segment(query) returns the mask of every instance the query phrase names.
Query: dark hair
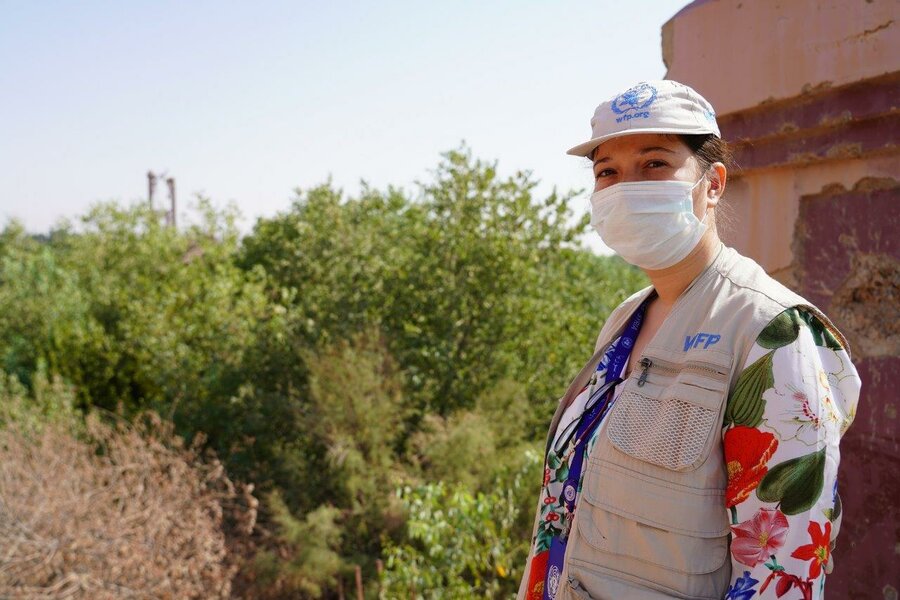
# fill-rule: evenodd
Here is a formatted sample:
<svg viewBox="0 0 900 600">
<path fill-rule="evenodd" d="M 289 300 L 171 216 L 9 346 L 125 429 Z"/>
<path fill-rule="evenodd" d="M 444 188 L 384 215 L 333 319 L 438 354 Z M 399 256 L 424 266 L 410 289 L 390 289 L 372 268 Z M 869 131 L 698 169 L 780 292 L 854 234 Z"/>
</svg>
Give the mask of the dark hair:
<svg viewBox="0 0 900 600">
<path fill-rule="evenodd" d="M 730 171 L 734 166 L 733 154 L 727 142 L 714 134 L 677 134 L 678 138 L 690 149 L 697 159 L 700 169 L 698 174 L 705 173 L 714 162 L 721 162 Z M 733 225 L 730 207 L 724 205 L 724 198 L 721 197 L 715 213 L 716 227 L 722 233 Z"/>
<path fill-rule="evenodd" d="M 693 153 L 697 158 L 702 171 L 706 171 L 714 162 L 720 162 L 724 164 L 727 170 L 731 170 L 734 165 L 733 156 L 730 148 L 727 142 L 714 134 L 709 133 L 707 134 L 677 134 L 677 136 Z"/>
</svg>

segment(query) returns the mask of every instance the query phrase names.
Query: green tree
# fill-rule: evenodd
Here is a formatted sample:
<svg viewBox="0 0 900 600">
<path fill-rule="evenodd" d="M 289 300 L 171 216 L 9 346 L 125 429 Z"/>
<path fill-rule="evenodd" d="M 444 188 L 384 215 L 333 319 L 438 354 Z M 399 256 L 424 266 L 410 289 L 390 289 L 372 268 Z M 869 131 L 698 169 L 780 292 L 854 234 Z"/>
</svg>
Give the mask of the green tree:
<svg viewBox="0 0 900 600">
<path fill-rule="evenodd" d="M 604 317 L 626 296 L 647 283 L 642 273 L 616 257 L 600 257 L 574 245 L 587 226 L 587 214 L 574 219 L 568 206 L 577 191 L 537 198 L 530 170 L 501 178 L 495 164 L 476 159 L 465 146 L 444 153 L 432 176 L 412 194 L 400 188 L 374 189 L 364 183 L 358 197 L 347 198 L 329 182 L 298 193 L 289 210 L 257 221 L 251 234 L 240 240 L 233 209 L 217 210 L 201 199 L 198 224 L 178 229 L 162 226 L 157 215 L 141 206 L 97 205 L 74 226 L 64 225 L 44 236 L 30 236 L 14 222 L 0 232 L 0 367 L 23 383 L 31 398 L 57 376 L 72 385 L 80 407 L 122 408 L 129 415 L 149 407 L 172 419 L 186 439 L 201 431 L 235 479 L 253 483 L 264 499 L 259 520 L 271 543 L 256 562 L 260 578 L 302 597 L 326 596 L 353 565 L 362 565 L 366 581 L 372 581 L 383 544 L 421 549 L 423 543 L 408 536 L 395 488 L 442 485 L 428 492 L 435 503 L 472 517 L 471 536 L 497 536 L 496 551 L 443 582 L 447 585 L 477 585 L 491 594 L 507 588 L 498 566 L 510 573 L 527 546 L 531 506 L 541 470 L 520 458 L 540 449 L 556 400 L 591 351 Z M 523 508 L 508 523 L 481 511 L 490 503 Z M 435 574 L 440 562 L 422 554 L 417 569 Z"/>
<path fill-rule="evenodd" d="M 576 192 L 535 200 L 530 171 L 500 179 L 495 165 L 475 159 L 465 147 L 444 153 L 431 182 L 419 184 L 419 194 L 411 199 L 394 187 L 383 193 L 365 186 L 360 198 L 345 200 L 327 184 L 299 194 L 290 211 L 259 222 L 245 241 L 240 264 L 246 268 L 261 266 L 268 272 L 270 287 L 291 289 L 294 310 L 306 316 L 302 332 L 312 341 L 347 336 L 367 323 L 381 327 L 405 375 L 407 393 L 420 410 L 445 415 L 459 408 L 471 408 L 479 395 L 509 373 L 526 378 L 529 399 L 541 401 L 540 410 L 548 408 L 543 398 L 557 389 L 584 355 L 608 311 L 638 286 L 642 274 L 618 259 L 603 258 L 574 247 L 574 241 L 587 225 L 587 214 L 570 226 L 569 201 Z"/>
<path fill-rule="evenodd" d="M 408 541 L 402 544 L 386 543 L 386 567 L 383 582 L 382 598 L 408 597 L 412 591 L 419 597 L 439 599 L 486 598 L 514 597 L 521 575 L 528 547 L 517 539 L 516 526 L 519 509 L 515 494 L 530 466 L 539 460 L 536 453 L 526 453 L 526 465 L 507 486 L 498 485 L 488 492 L 472 493 L 465 485 L 427 484 L 416 488 L 406 487 L 397 492 L 408 512 Z"/>
</svg>

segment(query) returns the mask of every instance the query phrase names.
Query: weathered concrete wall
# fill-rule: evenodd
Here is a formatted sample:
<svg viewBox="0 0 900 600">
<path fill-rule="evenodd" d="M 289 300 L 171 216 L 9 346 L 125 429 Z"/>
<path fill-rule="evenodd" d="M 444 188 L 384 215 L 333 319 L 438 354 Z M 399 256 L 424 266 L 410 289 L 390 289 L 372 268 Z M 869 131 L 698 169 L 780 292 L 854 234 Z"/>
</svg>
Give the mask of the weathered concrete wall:
<svg viewBox="0 0 900 600">
<path fill-rule="evenodd" d="M 729 203 L 743 218 L 741 228 L 731 231 L 729 241 L 752 255 L 768 270 L 788 284 L 795 284 L 790 268 L 794 261 L 791 244 L 798 214 L 800 197 L 820 192 L 825 186 L 839 186 L 850 189 L 863 178 L 890 178 L 898 176 L 897 141 L 900 130 L 896 102 L 900 88 L 900 72 L 835 88 L 827 88 L 721 116 L 719 121 L 723 134 L 733 145 L 739 167 L 732 190 L 727 194 Z M 780 231 L 759 235 L 765 228 L 775 226 Z"/>
<path fill-rule="evenodd" d="M 670 78 L 690 84 L 714 104 L 723 136 L 733 144 L 738 169 L 731 174 L 724 200 L 733 218 L 731 228 L 719 233 L 728 244 L 758 261 L 774 276 L 822 308 L 848 337 L 863 386 L 857 417 L 841 445 L 840 487 L 845 513 L 832 572 L 825 587 L 829 598 L 897 598 L 900 584 L 900 274 L 900 96 L 900 2 L 889 0 L 819 2 L 812 0 L 700 0 L 686 6 L 663 27 L 663 53 Z"/>
<path fill-rule="evenodd" d="M 899 20 L 896 0 L 701 0 L 688 5 L 665 24 L 662 30 L 664 61 L 668 68 L 667 77 L 679 81 L 688 81 L 705 96 L 721 114 L 737 112 L 775 100 L 795 97 L 822 87 L 836 87 L 896 71 L 896 63 L 900 54 Z"/>
</svg>

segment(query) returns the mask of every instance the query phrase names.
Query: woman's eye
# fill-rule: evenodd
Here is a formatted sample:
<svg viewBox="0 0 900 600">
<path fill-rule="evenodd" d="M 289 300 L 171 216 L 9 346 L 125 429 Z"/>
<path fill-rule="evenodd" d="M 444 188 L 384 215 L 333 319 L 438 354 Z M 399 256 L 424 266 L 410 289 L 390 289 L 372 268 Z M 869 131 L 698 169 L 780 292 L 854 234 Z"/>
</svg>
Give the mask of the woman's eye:
<svg viewBox="0 0 900 600">
<path fill-rule="evenodd" d="M 608 169 L 603 169 L 595 174 L 595 179 L 598 179 L 602 177 L 606 177 L 614 173 L 615 172 L 611 169 L 607 168 Z"/>
<path fill-rule="evenodd" d="M 655 168 L 664 166 L 668 166 L 667 165 L 664 161 L 658 160 L 650 160 L 645 166 L 649 168 Z"/>
</svg>

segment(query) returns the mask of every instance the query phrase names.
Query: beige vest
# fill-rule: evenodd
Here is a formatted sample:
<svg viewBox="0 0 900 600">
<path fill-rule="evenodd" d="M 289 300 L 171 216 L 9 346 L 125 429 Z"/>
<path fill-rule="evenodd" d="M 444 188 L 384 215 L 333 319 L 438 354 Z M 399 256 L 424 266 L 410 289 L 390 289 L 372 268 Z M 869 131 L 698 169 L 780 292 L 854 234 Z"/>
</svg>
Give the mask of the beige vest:
<svg viewBox="0 0 900 600">
<path fill-rule="evenodd" d="M 828 318 L 811 303 L 767 275 L 756 262 L 721 243 L 714 260 L 679 297 L 640 358 L 632 357 L 634 368 L 609 414 L 584 469 L 583 486 L 571 530 L 556 599 L 634 600 L 671 598 L 722 599 L 731 580 L 730 528 L 724 501 L 727 477 L 722 448 L 722 427 L 726 401 L 758 333 L 780 312 L 796 305 L 810 309 L 850 352 L 846 340 Z M 594 355 L 573 380 L 559 402 L 547 435 L 551 441 L 561 416 L 572 397 L 586 385 L 608 345 L 622 332 L 634 310 L 655 290 L 651 285 L 630 296 L 612 312 L 599 334 Z M 518 597 L 523 600 L 531 560 L 529 556 Z M 536 534 L 541 506 L 537 506 L 532 537 Z"/>
</svg>

